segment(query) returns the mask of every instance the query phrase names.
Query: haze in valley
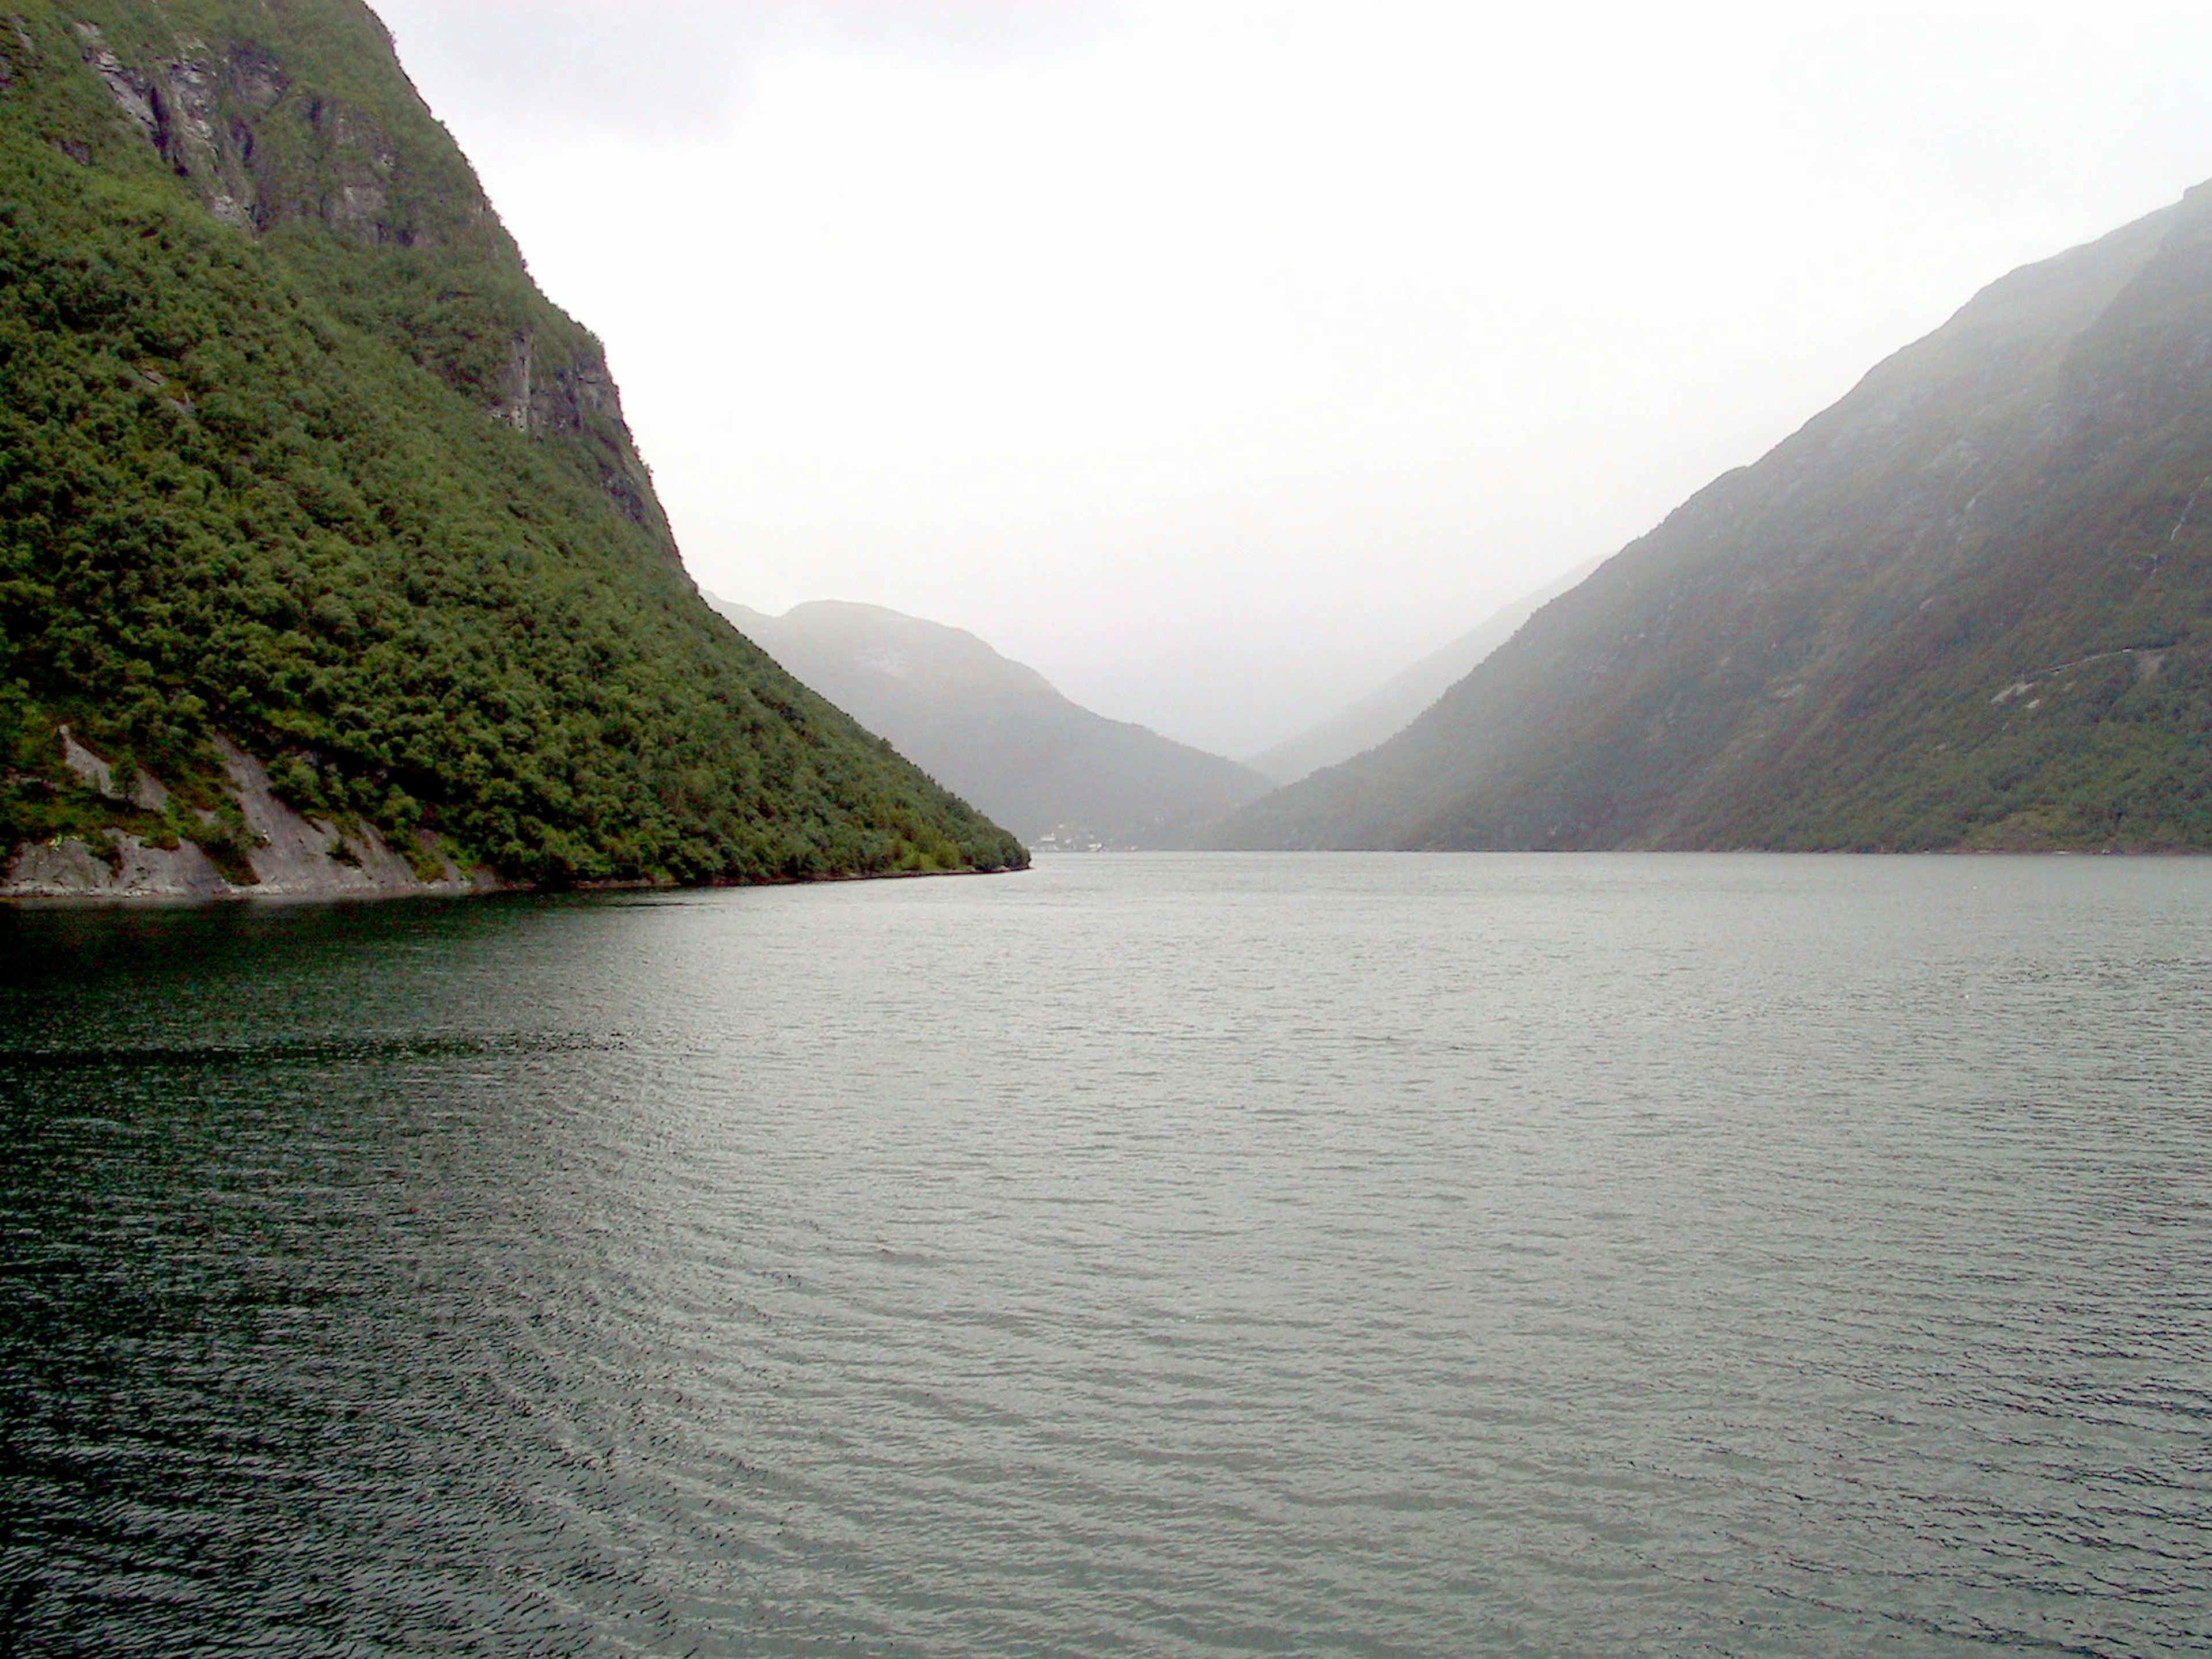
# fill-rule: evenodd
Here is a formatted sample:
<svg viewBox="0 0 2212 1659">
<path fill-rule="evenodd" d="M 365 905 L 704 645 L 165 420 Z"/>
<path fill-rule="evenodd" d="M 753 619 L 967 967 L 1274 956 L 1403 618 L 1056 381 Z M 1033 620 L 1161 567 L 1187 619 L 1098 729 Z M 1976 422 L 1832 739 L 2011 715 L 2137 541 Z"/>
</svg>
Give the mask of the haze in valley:
<svg viewBox="0 0 2212 1659">
<path fill-rule="evenodd" d="M 641 447 L 701 586 L 767 613 L 825 598 L 876 604 L 970 630 L 1098 713 L 1240 758 L 1291 738 L 1530 590 L 1637 536 L 1719 471 L 1752 460 L 2002 272 L 2165 204 L 2212 169 L 2212 12 L 2177 3 L 1550 7 L 1103 0 L 384 0 L 406 67 L 464 144 L 550 294 L 603 334 Z"/>
</svg>

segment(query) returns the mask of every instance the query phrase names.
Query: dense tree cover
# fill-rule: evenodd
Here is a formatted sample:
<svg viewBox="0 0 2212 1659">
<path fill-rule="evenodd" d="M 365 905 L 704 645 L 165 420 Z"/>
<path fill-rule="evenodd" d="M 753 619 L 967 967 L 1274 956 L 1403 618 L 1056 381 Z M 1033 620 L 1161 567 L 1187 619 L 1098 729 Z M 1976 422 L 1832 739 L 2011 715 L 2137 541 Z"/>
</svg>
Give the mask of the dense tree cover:
<svg viewBox="0 0 2212 1659">
<path fill-rule="evenodd" d="M 1992 285 L 1940 331 L 1879 366 L 1846 398 L 1753 466 L 1725 476 L 1534 619 L 1408 730 L 1382 748 L 1266 799 L 1218 833 L 1227 845 L 1476 848 L 2212 848 L 2212 186 L 2168 210 Z"/>
<path fill-rule="evenodd" d="M 367 817 L 398 836 L 422 827 L 513 877 L 546 882 L 620 878 L 705 881 L 1019 864 L 1020 847 L 793 679 L 708 609 L 684 575 L 592 339 L 538 295 L 457 150 L 409 88 L 374 16 L 355 0 L 107 0 L 63 9 L 25 0 L 0 35 L 0 847 L 111 818 L 63 769 L 57 725 L 170 786 L 183 805 L 221 804 L 216 732 L 270 757 L 280 787 L 303 804 Z M 147 830 L 222 835 L 181 811 Z"/>
</svg>

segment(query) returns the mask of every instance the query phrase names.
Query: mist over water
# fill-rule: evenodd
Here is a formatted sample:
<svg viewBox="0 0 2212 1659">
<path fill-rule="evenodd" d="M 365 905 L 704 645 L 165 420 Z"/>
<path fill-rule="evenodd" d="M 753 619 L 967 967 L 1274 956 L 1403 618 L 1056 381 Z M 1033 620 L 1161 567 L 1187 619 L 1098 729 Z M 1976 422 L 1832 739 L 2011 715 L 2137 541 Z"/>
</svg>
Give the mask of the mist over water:
<svg viewBox="0 0 2212 1659">
<path fill-rule="evenodd" d="M 1019 878 L 437 906 L 1 915 L 0 1653 L 58 1654 L 1947 1654 L 2026 1646 L 2119 1656 L 2212 1644 L 2212 866 L 2170 861 L 1360 855 L 1063 859 Z"/>
</svg>

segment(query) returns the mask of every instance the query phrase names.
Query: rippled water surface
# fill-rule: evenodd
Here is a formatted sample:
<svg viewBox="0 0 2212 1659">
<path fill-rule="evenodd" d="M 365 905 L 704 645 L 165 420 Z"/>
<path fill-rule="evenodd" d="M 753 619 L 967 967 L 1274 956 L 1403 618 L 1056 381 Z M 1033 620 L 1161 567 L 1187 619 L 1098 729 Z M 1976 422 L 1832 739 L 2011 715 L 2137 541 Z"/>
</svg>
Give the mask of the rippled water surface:
<svg viewBox="0 0 2212 1659">
<path fill-rule="evenodd" d="M 1020 877 L 706 894 L 385 907 L 0 915 L 0 1655 L 1958 1654 L 1999 1647 L 2130 1656 L 2212 1647 L 2212 863 L 2080 860 L 1398 857 L 1066 859 Z"/>
</svg>

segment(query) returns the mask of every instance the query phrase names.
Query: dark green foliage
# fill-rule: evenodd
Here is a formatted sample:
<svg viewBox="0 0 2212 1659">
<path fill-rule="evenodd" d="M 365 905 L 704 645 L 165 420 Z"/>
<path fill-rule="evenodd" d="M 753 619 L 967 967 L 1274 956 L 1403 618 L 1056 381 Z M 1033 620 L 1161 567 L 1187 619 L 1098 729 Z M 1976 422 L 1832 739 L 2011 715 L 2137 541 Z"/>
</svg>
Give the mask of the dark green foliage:
<svg viewBox="0 0 2212 1659">
<path fill-rule="evenodd" d="M 374 821 L 404 849 L 423 827 L 512 876 L 536 881 L 760 879 L 1022 863 L 1019 847 L 787 676 L 704 606 L 683 572 L 592 339 L 538 295 L 459 154 L 408 88 L 373 16 L 354 0 L 109 0 L 0 21 L 0 720 L 3 843 L 88 827 L 100 805 L 66 781 L 52 728 L 67 720 L 104 756 L 154 773 L 190 807 L 222 799 L 216 730 L 267 756 L 283 795 L 322 816 Z M 149 131 L 89 61 L 100 49 L 169 120 Z M 187 812 L 186 832 L 234 864 L 244 849 Z M 197 106 L 216 138 L 200 144 L 183 117 Z"/>
<path fill-rule="evenodd" d="M 1850 395 L 1753 467 L 1725 476 L 1534 619 L 1406 732 L 1383 747 L 1259 803 L 1222 836 L 1231 844 L 1504 848 L 2212 848 L 2212 188 L 2166 211 L 1993 285 L 1938 332 L 1878 367 Z"/>
</svg>

